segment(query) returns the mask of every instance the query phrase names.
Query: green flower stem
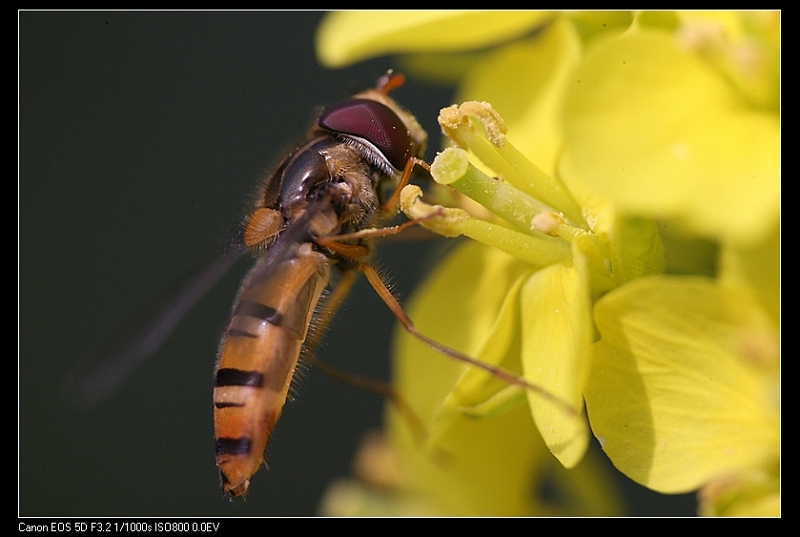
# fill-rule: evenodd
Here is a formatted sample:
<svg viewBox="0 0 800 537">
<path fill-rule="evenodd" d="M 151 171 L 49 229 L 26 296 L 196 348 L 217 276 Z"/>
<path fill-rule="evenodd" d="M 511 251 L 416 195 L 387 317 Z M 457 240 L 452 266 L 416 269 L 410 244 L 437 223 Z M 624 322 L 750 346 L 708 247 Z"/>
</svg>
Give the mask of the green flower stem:
<svg viewBox="0 0 800 537">
<path fill-rule="evenodd" d="M 470 150 L 485 164 L 500 175 L 504 181 L 531 196 L 555 208 L 574 224 L 580 227 L 586 227 L 580 206 L 574 199 L 563 183 L 557 178 L 551 177 L 531 162 L 510 143 L 505 136 L 506 128 L 502 119 L 489 103 L 470 101 L 459 106 L 454 105 L 441 111 L 438 120 L 445 134 L 459 146 Z"/>
<path fill-rule="evenodd" d="M 561 215 L 555 213 L 552 208 L 508 184 L 488 176 L 469 163 L 467 153 L 460 148 L 448 148 L 437 156 L 431 167 L 431 174 L 436 182 L 447 185 L 466 195 L 508 222 L 521 232 L 528 235 L 537 234 L 560 238 L 577 246 L 585 256 L 593 277 L 594 287 L 601 292 L 614 287 L 606 265 L 604 251 L 595 235 L 583 229 L 569 225 Z M 520 236 L 504 227 L 477 220 L 460 222 L 459 232 L 487 244 L 500 241 L 498 247 L 517 257 L 529 260 L 531 256 L 520 252 L 520 248 L 513 247 L 511 242 Z M 539 267 L 545 258 L 537 251 L 534 256 L 534 264 Z M 566 257 L 560 247 L 556 255 L 549 258 L 561 260 Z M 524 248 L 530 247 L 526 239 Z"/>
<path fill-rule="evenodd" d="M 496 224 L 473 218 L 464 210 L 427 204 L 421 200 L 422 190 L 415 185 L 407 185 L 401 193 L 401 209 L 409 218 L 419 221 L 420 225 L 443 236 L 452 237 L 464 235 L 484 244 L 495 247 L 536 267 L 544 267 L 561 261 L 571 256 L 571 246 L 567 241 L 532 230 L 524 233 Z"/>
<path fill-rule="evenodd" d="M 544 212 L 553 212 L 552 208 L 512 186 L 500 180 L 489 177 L 469 163 L 467 154 L 464 150 L 452 147 L 446 149 L 436 157 L 431 168 L 431 174 L 437 183 L 448 185 L 477 202 L 505 220 L 520 231 L 527 232 L 534 228 L 534 217 Z"/>
</svg>

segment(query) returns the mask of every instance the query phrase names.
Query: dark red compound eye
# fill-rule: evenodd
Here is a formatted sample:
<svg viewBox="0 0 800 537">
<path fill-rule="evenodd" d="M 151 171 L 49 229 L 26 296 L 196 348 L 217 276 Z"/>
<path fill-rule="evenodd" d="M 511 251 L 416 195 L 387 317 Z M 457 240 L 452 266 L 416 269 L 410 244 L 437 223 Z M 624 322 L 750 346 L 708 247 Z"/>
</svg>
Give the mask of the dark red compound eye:
<svg viewBox="0 0 800 537">
<path fill-rule="evenodd" d="M 367 99 L 354 99 L 330 107 L 323 112 L 319 118 L 318 122 L 320 126 L 334 132 L 364 139 L 376 147 L 396 170 L 403 170 L 412 154 L 413 142 L 407 128 L 400 118 L 390 109 L 379 102 Z"/>
</svg>

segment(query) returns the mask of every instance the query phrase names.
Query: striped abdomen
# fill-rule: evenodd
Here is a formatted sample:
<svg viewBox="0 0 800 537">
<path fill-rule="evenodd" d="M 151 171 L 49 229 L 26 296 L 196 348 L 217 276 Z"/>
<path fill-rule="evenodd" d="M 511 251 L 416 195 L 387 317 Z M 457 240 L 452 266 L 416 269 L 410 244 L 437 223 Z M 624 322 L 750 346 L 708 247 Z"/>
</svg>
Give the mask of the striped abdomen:
<svg viewBox="0 0 800 537">
<path fill-rule="evenodd" d="M 225 492 L 236 497 L 247 491 L 250 478 L 260 467 L 269 437 L 282 411 L 314 310 L 329 279 L 330 268 L 327 257 L 312 250 L 310 242 L 292 246 L 292 252 L 286 259 L 275 262 L 267 256 L 261 258 L 248 275 L 235 305 L 229 327 L 224 337 L 215 376 L 214 413 L 216 444 L 216 459 Z"/>
</svg>

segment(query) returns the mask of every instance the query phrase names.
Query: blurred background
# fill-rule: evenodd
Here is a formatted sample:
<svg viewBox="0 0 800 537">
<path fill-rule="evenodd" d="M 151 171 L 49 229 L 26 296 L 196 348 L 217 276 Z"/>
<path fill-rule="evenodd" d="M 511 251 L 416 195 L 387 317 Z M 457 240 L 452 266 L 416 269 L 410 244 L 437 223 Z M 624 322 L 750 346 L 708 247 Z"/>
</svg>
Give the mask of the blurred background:
<svg viewBox="0 0 800 537">
<path fill-rule="evenodd" d="M 184 320 L 166 343 L 118 392 L 88 411 L 69 406 L 61 390 L 75 364 L 103 342 L 135 329 L 130 316 L 194 265 L 216 251 L 235 233 L 257 182 L 306 131 L 317 107 L 341 100 L 373 84 L 392 64 L 390 57 L 331 72 L 318 66 L 313 49 L 314 33 L 322 12 L 19 12 L 19 415 L 19 515 L 28 516 L 308 516 L 316 514 L 322 492 L 335 478 L 348 476 L 353 456 L 363 435 L 381 425 L 384 401 L 380 397 L 344 386 L 311 369 L 296 384 L 297 399 L 287 405 L 266 453 L 270 470 L 257 473 L 246 501 L 227 502 L 221 491 L 213 458 L 212 377 L 218 342 L 247 263 L 239 263 Z M 330 329 L 318 357 L 374 378 L 389 378 L 389 346 L 395 318 L 362 280 Z M 382 244 L 377 265 L 386 269 L 400 298 L 404 300 L 447 248 L 440 241 Z M 429 161 L 439 144 L 435 120 L 440 108 L 452 103 L 451 90 L 412 79 L 393 95 L 414 113 L 432 136 Z M 665 498 L 634 486 L 629 498 L 635 514 L 694 514 L 693 496 Z"/>
</svg>

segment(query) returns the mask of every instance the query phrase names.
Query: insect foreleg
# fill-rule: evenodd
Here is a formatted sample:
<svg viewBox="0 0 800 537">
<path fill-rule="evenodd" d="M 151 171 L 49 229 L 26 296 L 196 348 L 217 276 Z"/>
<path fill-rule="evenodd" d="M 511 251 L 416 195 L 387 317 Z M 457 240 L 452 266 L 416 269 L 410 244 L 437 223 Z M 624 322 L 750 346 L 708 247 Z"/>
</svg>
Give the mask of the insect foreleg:
<svg viewBox="0 0 800 537">
<path fill-rule="evenodd" d="M 392 194 L 388 200 L 382 205 L 381 210 L 385 213 L 393 214 L 397 212 L 401 190 L 407 185 L 416 166 L 420 166 L 428 172 L 430 172 L 430 166 L 423 160 L 415 157 L 411 157 L 406 164 L 400 179 Z"/>
</svg>

